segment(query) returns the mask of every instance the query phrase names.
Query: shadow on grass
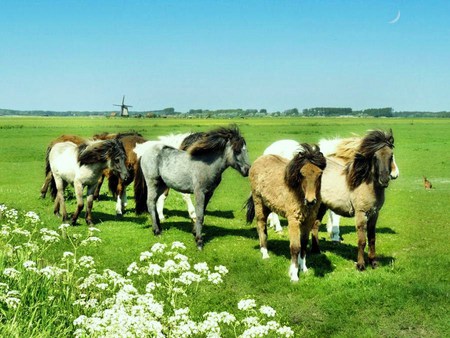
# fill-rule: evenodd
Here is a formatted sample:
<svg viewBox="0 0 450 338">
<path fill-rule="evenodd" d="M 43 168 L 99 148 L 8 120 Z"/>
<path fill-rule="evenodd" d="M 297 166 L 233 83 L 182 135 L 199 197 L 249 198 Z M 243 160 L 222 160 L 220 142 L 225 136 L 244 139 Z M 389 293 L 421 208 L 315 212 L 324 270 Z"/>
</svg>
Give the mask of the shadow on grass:
<svg viewBox="0 0 450 338">
<path fill-rule="evenodd" d="M 356 231 L 355 226 L 350 225 L 346 225 L 342 226 L 342 224 L 339 228 L 341 236 L 342 235 L 351 233 L 355 233 Z M 377 227 L 376 229 L 376 233 L 383 234 L 396 234 L 398 233 L 391 228 L 389 227 Z M 326 224 L 322 224 L 320 228 L 320 230 L 326 231 Z"/>
<path fill-rule="evenodd" d="M 210 211 L 206 210 L 205 215 L 206 216 L 211 216 L 221 218 L 229 219 L 233 219 L 234 215 L 233 211 L 229 210 L 224 211 L 222 210 L 214 210 Z M 175 217 L 184 217 L 188 219 L 189 219 L 189 215 L 187 209 L 185 210 L 170 210 L 164 209 L 164 214 L 166 218 Z"/>
<path fill-rule="evenodd" d="M 123 216 L 117 216 L 114 210 L 112 210 L 112 213 L 106 213 L 99 211 L 92 210 L 92 214 L 93 220 L 94 225 L 99 223 L 112 221 L 111 222 L 117 221 L 124 222 L 128 222 L 140 224 L 144 224 L 148 222 L 146 218 L 141 216 L 136 216 L 134 212 L 135 211 L 131 212 L 127 210 Z M 77 220 L 77 226 L 81 225 L 86 224 L 85 219 L 85 213 L 83 210 Z M 72 215 L 73 214 L 69 214 L 69 220 Z"/>
</svg>

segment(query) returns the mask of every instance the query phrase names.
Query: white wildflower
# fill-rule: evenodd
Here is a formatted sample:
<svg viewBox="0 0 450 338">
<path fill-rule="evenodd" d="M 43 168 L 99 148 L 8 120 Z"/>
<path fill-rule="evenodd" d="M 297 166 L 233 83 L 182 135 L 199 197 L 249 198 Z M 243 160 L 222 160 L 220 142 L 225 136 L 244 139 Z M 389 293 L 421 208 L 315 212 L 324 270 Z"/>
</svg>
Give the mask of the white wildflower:
<svg viewBox="0 0 450 338">
<path fill-rule="evenodd" d="M 199 275 L 190 271 L 185 271 L 187 272 L 183 272 L 179 277 L 174 279 L 175 282 L 177 282 L 181 283 L 185 285 L 190 285 L 193 283 L 197 283 L 203 280 L 203 278 Z"/>
<path fill-rule="evenodd" d="M 148 251 L 147 251 L 140 253 L 140 261 L 144 261 L 150 259 L 153 255 L 153 253 Z"/>
<path fill-rule="evenodd" d="M 137 274 L 139 272 L 139 268 L 136 262 L 134 262 L 130 264 L 127 269 L 127 276 L 131 276 L 133 274 Z"/>
<path fill-rule="evenodd" d="M 26 220 L 26 222 L 30 222 L 28 223 L 35 225 L 33 224 L 38 224 L 40 222 L 40 218 L 38 214 L 32 211 L 30 211 L 25 214 Z"/>
<path fill-rule="evenodd" d="M 259 310 L 261 314 L 263 314 L 267 316 L 268 317 L 274 317 L 276 314 L 276 312 L 272 307 L 264 305 L 262 306 L 261 306 Z"/>
<path fill-rule="evenodd" d="M 58 228 L 59 230 L 63 230 L 69 228 L 70 226 L 70 224 L 64 223 L 65 224 L 61 224 Z"/>
<path fill-rule="evenodd" d="M 184 249 L 182 250 L 186 249 L 186 247 L 184 243 L 178 241 L 174 241 L 172 244 L 171 249 Z"/>
<path fill-rule="evenodd" d="M 221 275 L 222 274 L 216 273 L 210 273 L 208 276 L 208 281 L 214 284 L 219 284 L 223 281 Z"/>
<path fill-rule="evenodd" d="M 194 265 L 194 269 L 198 272 L 201 273 L 207 273 L 209 270 L 209 268 L 206 262 L 201 262 L 203 263 L 198 263 Z"/>
<path fill-rule="evenodd" d="M 19 277 L 20 273 L 19 271 L 14 268 L 5 268 L 3 271 L 3 275 L 12 279 L 17 279 Z"/>
<path fill-rule="evenodd" d="M 278 328 L 276 332 L 278 334 L 281 336 L 288 337 L 292 337 L 294 336 L 294 332 L 290 327 L 284 326 L 279 328 Z"/>
<path fill-rule="evenodd" d="M 258 317 L 252 316 L 250 316 L 245 318 L 241 321 L 248 327 L 255 326 L 259 325 L 259 321 Z"/>
<path fill-rule="evenodd" d="M 91 268 L 93 267 L 95 263 L 93 257 L 89 256 L 83 256 L 78 260 L 78 264 L 82 267 L 87 268 Z"/>
<path fill-rule="evenodd" d="M 163 272 L 168 273 L 173 273 L 178 271 L 178 268 L 176 263 L 172 260 L 168 260 L 164 263 Z"/>
<path fill-rule="evenodd" d="M 4 300 L 8 308 L 15 309 L 19 306 L 21 302 L 19 298 L 15 297 L 13 297 L 7 296 Z"/>
<path fill-rule="evenodd" d="M 244 300 L 240 300 L 238 304 L 238 309 L 240 310 L 244 310 L 244 311 L 252 309 L 252 308 L 256 307 L 256 301 L 253 299 L 242 299 Z"/>
<path fill-rule="evenodd" d="M 167 245 L 162 243 L 156 243 L 152 246 L 151 250 L 153 253 L 162 252 L 166 249 Z"/>
<path fill-rule="evenodd" d="M 150 264 L 147 269 L 147 274 L 150 275 L 160 275 L 160 273 L 162 269 L 158 264 Z"/>
<path fill-rule="evenodd" d="M 216 271 L 222 275 L 224 275 L 228 273 L 229 272 L 227 268 L 225 266 L 221 265 L 217 266 L 215 266 L 214 269 Z"/>
<path fill-rule="evenodd" d="M 188 257 L 185 255 L 178 253 L 174 256 L 175 261 L 176 260 L 183 261 L 188 261 Z"/>
<path fill-rule="evenodd" d="M 63 254 L 63 258 L 66 259 L 73 257 L 74 257 L 74 253 L 70 252 L 66 251 L 68 252 L 64 252 Z"/>
<path fill-rule="evenodd" d="M 17 228 L 12 231 L 13 234 L 17 234 L 22 235 L 26 237 L 30 237 L 31 234 L 30 231 L 24 229 L 18 228 Z"/>
<path fill-rule="evenodd" d="M 86 240 L 81 241 L 80 245 L 83 246 L 87 246 L 91 244 L 95 244 L 94 245 L 102 242 L 103 241 L 99 238 L 94 236 L 92 236 L 85 239 Z"/>
<path fill-rule="evenodd" d="M 23 266 L 26 270 L 35 271 L 36 271 L 36 262 L 28 260 L 28 261 L 23 262 Z"/>
</svg>

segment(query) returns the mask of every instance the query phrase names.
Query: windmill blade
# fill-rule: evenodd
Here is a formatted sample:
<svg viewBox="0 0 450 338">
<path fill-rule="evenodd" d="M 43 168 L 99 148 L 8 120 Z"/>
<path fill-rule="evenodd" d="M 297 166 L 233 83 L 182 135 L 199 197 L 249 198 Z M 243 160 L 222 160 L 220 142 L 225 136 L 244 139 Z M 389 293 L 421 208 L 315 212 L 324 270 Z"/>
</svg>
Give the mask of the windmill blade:
<svg viewBox="0 0 450 338">
<path fill-rule="evenodd" d="M 123 95 L 122 105 L 124 105 L 125 95 Z"/>
</svg>

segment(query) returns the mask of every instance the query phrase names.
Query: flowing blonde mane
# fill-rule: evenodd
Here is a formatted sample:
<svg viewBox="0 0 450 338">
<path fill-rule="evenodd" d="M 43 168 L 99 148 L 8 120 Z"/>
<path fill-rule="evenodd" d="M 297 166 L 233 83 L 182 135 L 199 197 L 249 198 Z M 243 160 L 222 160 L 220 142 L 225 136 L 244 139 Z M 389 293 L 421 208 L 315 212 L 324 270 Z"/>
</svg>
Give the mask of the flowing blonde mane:
<svg viewBox="0 0 450 338">
<path fill-rule="evenodd" d="M 336 157 L 342 159 L 346 163 L 347 163 L 353 160 L 361 144 L 362 137 L 353 137 L 341 139 L 337 138 L 328 140 L 329 139 L 324 139 L 319 142 L 320 148 L 326 157 Z"/>
</svg>

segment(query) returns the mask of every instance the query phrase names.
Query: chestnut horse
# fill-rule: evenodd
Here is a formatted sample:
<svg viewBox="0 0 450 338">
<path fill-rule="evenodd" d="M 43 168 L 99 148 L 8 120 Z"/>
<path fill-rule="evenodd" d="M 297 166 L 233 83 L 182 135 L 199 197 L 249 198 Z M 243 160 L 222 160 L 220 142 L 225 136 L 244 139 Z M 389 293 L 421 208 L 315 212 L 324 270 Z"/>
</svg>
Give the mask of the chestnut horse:
<svg viewBox="0 0 450 338">
<path fill-rule="evenodd" d="M 277 212 L 288 219 L 291 259 L 289 274 L 291 281 L 298 281 L 299 264 L 303 272 L 307 272 L 306 261 L 306 251 L 309 235 L 315 223 L 321 200 L 320 194 L 322 173 L 326 166 L 326 161 L 319 148 L 305 143 L 300 145 L 298 153 L 290 161 L 277 155 L 263 155 L 254 162 L 250 170 L 249 175 L 252 192 L 247 202 L 247 222 L 251 223 L 256 213 L 257 223 L 257 231 L 259 236 L 260 248 L 263 259 L 268 258 L 267 245 L 267 232 L 266 219 L 271 211 Z"/>
</svg>

